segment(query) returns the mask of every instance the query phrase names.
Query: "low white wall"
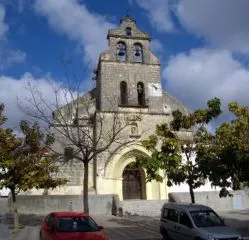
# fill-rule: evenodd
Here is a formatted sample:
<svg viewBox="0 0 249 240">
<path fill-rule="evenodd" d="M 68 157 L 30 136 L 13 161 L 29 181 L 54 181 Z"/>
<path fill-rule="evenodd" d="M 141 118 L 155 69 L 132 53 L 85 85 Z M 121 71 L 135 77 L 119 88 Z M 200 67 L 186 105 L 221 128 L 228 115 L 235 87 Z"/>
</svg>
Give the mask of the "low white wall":
<svg viewBox="0 0 249 240">
<path fill-rule="evenodd" d="M 83 199 L 82 195 L 50 195 L 46 196 L 40 195 L 21 195 L 17 197 L 17 205 L 19 213 L 28 214 L 35 214 L 44 215 L 50 212 L 57 211 L 78 211 L 83 212 Z M 91 214 L 112 214 L 113 208 L 113 194 L 107 194 L 105 195 L 89 195 L 89 210 Z M 11 208 L 11 201 L 9 197 L 9 205 Z"/>
<path fill-rule="evenodd" d="M 187 192 L 189 191 L 189 187 L 187 183 L 182 183 L 179 185 L 174 184 L 173 186 L 169 187 L 168 186 L 168 191 L 169 193 L 174 192 L 178 193 L 179 192 Z M 200 186 L 199 188 L 195 189 L 195 192 L 205 192 L 218 191 L 221 189 L 218 187 L 213 187 L 209 181 L 207 181 L 206 180 L 205 185 Z"/>
<path fill-rule="evenodd" d="M 195 192 L 195 202 L 201 204 L 203 204 L 209 206 L 217 211 L 221 211 L 245 209 L 249 208 L 249 192 L 245 191 L 240 190 L 242 191 L 237 191 L 231 192 L 233 195 L 233 197 L 220 198 L 219 195 L 219 191 L 217 191 Z M 171 192 L 170 194 L 169 192 L 169 197 L 170 201 L 181 202 L 191 202 L 190 193 L 188 192 L 181 192 L 175 193 L 177 192 Z"/>
</svg>

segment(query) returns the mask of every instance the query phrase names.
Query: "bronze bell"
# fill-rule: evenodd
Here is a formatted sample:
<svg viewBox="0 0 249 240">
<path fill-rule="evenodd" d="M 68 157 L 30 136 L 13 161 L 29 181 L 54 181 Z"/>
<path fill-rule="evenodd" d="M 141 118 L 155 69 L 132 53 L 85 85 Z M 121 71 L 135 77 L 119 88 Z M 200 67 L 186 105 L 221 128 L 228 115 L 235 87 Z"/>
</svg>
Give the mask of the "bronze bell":
<svg viewBox="0 0 249 240">
<path fill-rule="evenodd" d="M 140 52 L 137 50 L 136 49 L 135 56 L 138 57 L 140 56 Z"/>
<path fill-rule="evenodd" d="M 120 56 L 124 56 L 125 55 L 124 51 L 119 51 L 118 54 Z"/>
</svg>

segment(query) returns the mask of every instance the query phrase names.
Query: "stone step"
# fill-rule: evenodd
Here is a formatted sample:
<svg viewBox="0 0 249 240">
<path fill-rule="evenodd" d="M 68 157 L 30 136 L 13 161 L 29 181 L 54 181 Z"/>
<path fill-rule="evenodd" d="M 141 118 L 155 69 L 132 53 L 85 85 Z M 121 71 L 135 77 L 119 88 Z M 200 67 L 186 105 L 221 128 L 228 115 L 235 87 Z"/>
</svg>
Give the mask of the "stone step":
<svg viewBox="0 0 249 240">
<path fill-rule="evenodd" d="M 123 212 L 124 215 L 129 215 L 148 216 L 154 216 L 159 217 L 161 212 L 160 212 L 162 207 L 166 200 L 123 200 L 125 201 L 121 201 L 121 205 Z"/>
</svg>

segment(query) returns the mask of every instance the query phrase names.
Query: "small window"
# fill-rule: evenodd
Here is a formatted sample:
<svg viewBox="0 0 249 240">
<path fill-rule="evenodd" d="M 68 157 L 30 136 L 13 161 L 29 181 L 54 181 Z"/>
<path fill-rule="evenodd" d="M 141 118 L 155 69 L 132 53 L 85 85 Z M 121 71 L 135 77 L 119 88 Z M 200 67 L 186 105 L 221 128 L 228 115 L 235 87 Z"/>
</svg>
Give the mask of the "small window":
<svg viewBox="0 0 249 240">
<path fill-rule="evenodd" d="M 192 223 L 190 219 L 186 213 L 182 212 L 180 214 L 180 218 L 179 223 L 190 228 L 192 228 Z"/>
<path fill-rule="evenodd" d="M 67 147 L 65 147 L 64 150 L 64 157 L 68 160 L 72 159 L 73 157 L 73 148 L 69 146 Z"/>
<path fill-rule="evenodd" d="M 138 43 L 136 44 L 134 44 L 134 61 L 137 62 L 142 62 L 143 60 L 143 54 L 142 45 Z"/>
<path fill-rule="evenodd" d="M 126 46 L 124 42 L 119 42 L 117 46 L 117 60 L 122 61 L 126 61 Z"/>
<path fill-rule="evenodd" d="M 126 34 L 127 36 L 131 36 L 132 35 L 132 31 L 130 27 L 127 27 L 126 30 Z"/>
<path fill-rule="evenodd" d="M 78 107 L 76 107 L 75 116 L 73 120 L 73 125 L 78 125 L 79 123 L 79 117 L 78 114 L 79 116 L 78 111 L 79 113 Z"/>
<path fill-rule="evenodd" d="M 127 84 L 125 81 L 122 81 L 120 84 L 120 92 L 121 104 L 123 105 L 127 105 L 128 103 Z"/>
<path fill-rule="evenodd" d="M 178 221 L 178 211 L 174 209 L 168 209 L 168 213 L 167 218 L 169 221 L 176 222 Z"/>
<path fill-rule="evenodd" d="M 164 208 L 162 214 L 162 218 L 166 219 L 168 215 L 168 209 L 166 208 Z"/>
<path fill-rule="evenodd" d="M 73 125 L 78 125 L 79 123 L 78 118 L 76 116 L 73 120 Z"/>
<path fill-rule="evenodd" d="M 138 102 L 138 105 L 144 106 L 145 104 L 145 97 L 144 84 L 141 82 L 140 81 L 137 85 Z"/>
<path fill-rule="evenodd" d="M 51 227 L 53 227 L 55 223 L 55 218 L 53 214 L 50 214 L 47 219 L 46 224 Z"/>
</svg>

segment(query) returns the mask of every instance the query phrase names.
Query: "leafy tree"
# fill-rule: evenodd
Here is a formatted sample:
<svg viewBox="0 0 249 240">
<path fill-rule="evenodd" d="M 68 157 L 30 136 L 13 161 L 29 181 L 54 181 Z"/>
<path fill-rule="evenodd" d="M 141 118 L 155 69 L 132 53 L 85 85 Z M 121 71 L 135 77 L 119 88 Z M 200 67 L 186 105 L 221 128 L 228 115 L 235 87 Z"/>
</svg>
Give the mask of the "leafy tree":
<svg viewBox="0 0 249 240">
<path fill-rule="evenodd" d="M 25 121 L 21 121 L 20 127 L 23 137 L 19 137 L 15 135 L 12 129 L 8 128 L 3 128 L 2 126 L 7 119 L 3 115 L 4 106 L 2 103 L 0 106 L 0 188 L 6 187 L 10 189 L 11 191 L 14 215 L 14 225 L 16 229 L 18 226 L 18 214 L 16 202 L 16 191 L 26 191 L 33 188 L 55 188 L 55 187 L 66 183 L 66 179 L 56 178 L 56 172 L 58 171 L 58 167 L 54 164 L 55 154 L 48 153 L 46 149 L 53 143 L 54 139 L 52 135 L 43 135 L 40 130 L 39 126 L 35 123 L 32 126 Z"/>
<path fill-rule="evenodd" d="M 249 108 L 246 106 L 240 106 L 237 102 L 232 102 L 228 104 L 229 111 L 234 114 L 235 118 L 229 122 L 225 122 L 218 127 L 214 135 L 210 134 L 203 135 L 204 138 L 208 139 L 209 143 L 200 147 L 197 153 L 197 157 L 204 159 L 205 171 L 213 185 L 221 187 L 220 196 L 224 197 L 230 194 L 228 189 L 239 190 L 242 184 L 249 184 Z"/>
<path fill-rule="evenodd" d="M 151 151 L 151 158 L 141 156 L 137 157 L 137 163 L 147 171 L 147 180 L 150 181 L 155 178 L 158 181 L 162 181 L 164 176 L 160 176 L 160 169 L 164 169 L 167 176 L 167 185 L 172 187 L 173 184 L 179 184 L 184 182 L 188 183 L 192 203 L 195 203 L 194 193 L 194 189 L 199 188 L 200 186 L 205 184 L 205 180 L 207 176 L 203 170 L 202 162 L 202 158 L 195 159 L 196 152 L 200 143 L 201 144 L 205 139 L 201 137 L 207 133 L 206 125 L 221 113 L 220 105 L 220 101 L 217 97 L 207 102 L 208 108 L 206 109 L 199 109 L 194 112 L 187 115 L 182 114 L 179 110 L 172 112 L 173 119 L 169 124 L 165 123 L 160 125 L 157 125 L 155 134 L 151 135 L 147 140 L 142 141 L 142 145 L 148 150 Z"/>
</svg>

